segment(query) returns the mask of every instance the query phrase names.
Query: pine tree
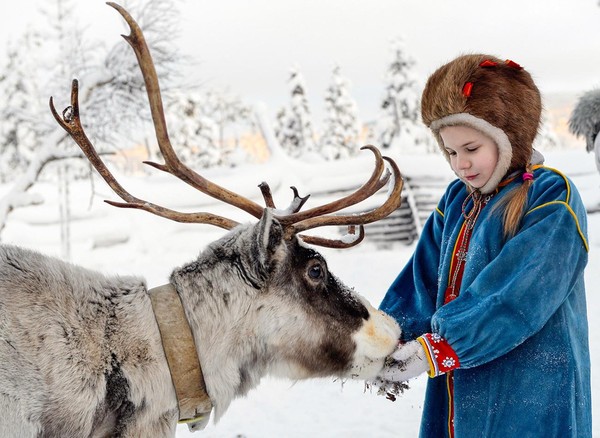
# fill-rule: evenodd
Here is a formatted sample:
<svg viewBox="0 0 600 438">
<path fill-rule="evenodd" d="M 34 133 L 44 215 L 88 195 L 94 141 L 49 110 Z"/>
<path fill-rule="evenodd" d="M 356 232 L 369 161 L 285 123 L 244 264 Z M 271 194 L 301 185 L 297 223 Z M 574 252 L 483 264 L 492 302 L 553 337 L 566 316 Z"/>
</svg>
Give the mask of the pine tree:
<svg viewBox="0 0 600 438">
<path fill-rule="evenodd" d="M 220 165 L 221 161 L 218 144 L 219 138 L 219 129 L 217 123 L 211 118 L 206 116 L 202 105 L 203 97 L 197 93 L 186 93 L 182 92 L 172 96 L 166 110 L 167 123 L 172 144 L 176 147 L 179 158 L 186 164 L 193 168 L 205 168 Z"/>
<path fill-rule="evenodd" d="M 178 154 L 183 162 L 195 168 L 207 168 L 217 166 L 229 166 L 237 164 L 234 158 L 239 147 L 239 139 L 238 128 L 243 125 L 253 125 L 250 108 L 236 95 L 220 90 L 210 89 L 203 92 L 183 92 L 175 93 L 170 97 L 167 109 L 167 122 L 171 139 L 177 148 Z"/>
<path fill-rule="evenodd" d="M 397 39 L 392 42 L 391 48 L 392 56 L 384 78 L 385 82 L 385 92 L 380 106 L 381 114 L 375 125 L 375 135 L 377 143 L 383 148 L 398 147 L 404 149 L 429 147 L 425 130 L 420 121 L 420 102 L 417 81 L 414 71 L 415 61 L 407 55 L 401 39 Z"/>
<path fill-rule="evenodd" d="M 240 143 L 239 139 L 240 131 L 254 126 L 253 113 L 248 105 L 245 104 L 239 96 L 227 90 L 209 89 L 203 94 L 204 98 L 203 107 L 205 111 L 205 116 L 214 120 L 218 128 L 218 143 L 220 147 L 221 161 L 221 165 L 233 165 L 237 164 L 235 157 L 236 153 L 240 153 Z"/>
<path fill-rule="evenodd" d="M 356 103 L 351 97 L 348 90 L 349 85 L 349 81 L 341 75 L 339 66 L 334 66 L 332 73 L 331 83 L 326 91 L 325 98 L 326 115 L 325 118 L 324 130 L 320 142 L 320 152 L 325 158 L 329 160 L 346 158 L 357 153 L 358 148 L 358 138 L 360 131 L 360 125 L 358 120 L 357 107 Z"/>
<path fill-rule="evenodd" d="M 275 129 L 276 136 L 282 148 L 291 156 L 295 158 L 315 152 L 315 148 L 314 133 L 311 120 L 308 100 L 306 96 L 304 80 L 300 72 L 294 67 L 290 73 L 288 84 L 291 94 L 290 108 L 282 108 L 277 114 Z"/>
</svg>

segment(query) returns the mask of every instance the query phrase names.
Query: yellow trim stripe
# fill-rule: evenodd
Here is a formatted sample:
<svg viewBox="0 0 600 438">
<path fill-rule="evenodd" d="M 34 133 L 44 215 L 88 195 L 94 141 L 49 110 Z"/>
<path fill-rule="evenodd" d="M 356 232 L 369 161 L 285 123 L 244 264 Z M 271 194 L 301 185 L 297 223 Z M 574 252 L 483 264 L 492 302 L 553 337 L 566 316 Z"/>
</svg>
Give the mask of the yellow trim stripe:
<svg viewBox="0 0 600 438">
<path fill-rule="evenodd" d="M 550 205 L 564 205 L 572 216 L 574 218 L 577 230 L 582 240 L 586 250 L 586 252 L 589 252 L 589 246 L 584 235 L 582 231 L 577 217 L 575 213 L 572 209 L 566 202 L 562 201 L 553 201 L 546 203 L 536 207 L 526 213 L 525 216 L 526 216 L 534 211 Z"/>
<path fill-rule="evenodd" d="M 556 173 L 562 177 L 565 182 L 567 190 L 567 193 L 565 202 L 568 204 L 570 201 L 571 189 L 570 184 L 567 177 L 560 171 L 554 168 L 553 168 L 546 166 L 539 166 L 546 169 L 547 169 Z"/>
<path fill-rule="evenodd" d="M 442 218 L 444 217 L 444 213 L 437 207 L 436 206 L 435 211 L 442 216 Z"/>
<path fill-rule="evenodd" d="M 429 370 L 427 372 L 428 376 L 432 378 L 432 377 L 436 377 L 435 368 L 435 367 L 431 353 L 429 347 L 423 337 L 418 337 L 416 340 L 420 343 L 424 350 L 425 350 L 429 366 Z"/>
<path fill-rule="evenodd" d="M 558 170 L 554 168 L 547 166 L 539 165 L 534 167 L 534 169 L 542 168 L 547 169 L 557 174 L 562 177 L 565 183 L 566 188 L 567 192 L 565 201 L 552 201 L 541 205 L 534 208 L 526 213 L 525 216 L 534 211 L 549 205 L 557 204 L 561 204 L 565 206 L 574 219 L 576 225 L 577 231 L 583 241 L 586 252 L 589 252 L 589 246 L 587 241 L 582 231 L 580 226 L 579 221 L 575 213 L 569 204 L 571 196 L 571 186 L 569 181 L 565 174 Z"/>
<path fill-rule="evenodd" d="M 453 430 L 452 425 L 453 417 L 452 412 L 453 414 L 453 402 L 454 396 L 453 391 L 451 388 L 451 384 L 450 380 L 452 379 L 452 373 L 448 373 L 446 376 L 446 383 L 448 394 L 448 422 L 447 424 L 449 437 L 454 438 Z"/>
</svg>

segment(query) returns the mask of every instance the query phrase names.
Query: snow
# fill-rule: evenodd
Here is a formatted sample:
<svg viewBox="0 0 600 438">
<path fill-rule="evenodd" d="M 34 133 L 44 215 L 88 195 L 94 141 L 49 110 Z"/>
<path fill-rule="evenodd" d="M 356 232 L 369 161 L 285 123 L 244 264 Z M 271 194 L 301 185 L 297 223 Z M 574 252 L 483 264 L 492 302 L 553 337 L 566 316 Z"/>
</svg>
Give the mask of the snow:
<svg viewBox="0 0 600 438">
<path fill-rule="evenodd" d="M 245 398 L 236 400 L 218 424 L 210 423 L 202 433 L 191 434 L 184 425 L 178 426 L 178 437 L 372 437 L 417 437 L 426 380 L 424 376 L 411 381 L 409 389 L 394 402 L 365 389 L 362 382 L 336 380 L 332 378 L 295 382 L 267 378 Z M 141 211 L 118 209 L 99 201 L 105 199 L 118 200 L 99 180 L 95 185 L 101 197 L 89 205 L 89 182 L 75 182 L 70 190 L 73 197 L 72 262 L 107 273 L 144 275 L 150 287 L 165 283 L 172 268 L 190 260 L 209 242 L 225 233 L 214 227 L 170 222 Z M 220 184 L 262 202 L 257 184 L 263 180 L 270 184 L 276 204 L 287 205 L 293 196 L 288 186 L 295 185 L 303 195 L 337 187 L 356 187 L 364 182 L 372 170 L 373 160 L 369 153 L 361 152 L 357 158 L 343 163 L 299 164 L 292 169 L 293 160 L 271 161 L 268 166 L 250 165 L 228 170 L 211 170 L 205 174 Z M 388 287 L 411 254 L 414 247 L 397 245 L 387 249 L 379 249 L 366 241 L 354 248 L 345 250 L 320 249 L 327 259 L 331 271 L 370 300 L 372 304 L 378 305 Z M 4 242 L 37 249 L 47 254 L 60 255 L 58 190 L 47 184 L 36 184 L 31 192 L 41 194 L 47 202 L 41 205 L 17 209 L 10 215 L 2 236 Z M 242 221 L 252 220 L 246 214 L 216 203 L 169 176 L 157 172 L 153 176 L 118 177 L 133 195 L 176 209 L 208 211 Z M 600 394 L 600 320 L 597 316 L 600 302 L 600 213 L 590 214 L 588 225 L 590 257 L 586 276 L 592 362 L 593 394 L 597 400 Z M 600 205 L 600 176 L 595 168 L 593 156 L 582 151 L 560 151 L 547 156 L 548 165 L 562 170 L 574 180 L 588 206 Z M 441 156 L 395 156 L 403 173 L 416 176 L 441 175 L 451 176 Z M 594 405 L 594 433 L 600 437 L 600 403 Z M 0 185 L 0 198 L 11 190 L 10 185 Z M 311 208 L 319 198 L 312 197 L 304 208 Z"/>
</svg>

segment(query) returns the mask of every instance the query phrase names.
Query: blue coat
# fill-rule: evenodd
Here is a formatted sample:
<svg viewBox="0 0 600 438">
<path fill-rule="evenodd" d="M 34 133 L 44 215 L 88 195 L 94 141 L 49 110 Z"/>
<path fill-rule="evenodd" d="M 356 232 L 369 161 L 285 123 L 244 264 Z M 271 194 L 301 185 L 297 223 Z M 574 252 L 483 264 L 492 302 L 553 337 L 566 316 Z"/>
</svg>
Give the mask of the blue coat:
<svg viewBox="0 0 600 438">
<path fill-rule="evenodd" d="M 402 328 L 404 340 L 411 340 L 425 333 L 440 333 L 459 356 L 460 367 L 454 371 L 455 436 L 459 438 L 472 437 L 578 437 L 591 437 L 591 400 L 588 334 L 583 271 L 587 261 L 586 213 L 578 192 L 568 179 L 553 169 L 541 167 L 534 171 L 534 182 L 529 191 L 525 215 L 518 233 L 507 241 L 503 238 L 501 208 L 495 208 L 508 191 L 522 183 L 516 180 L 502 189 L 482 211 L 473 231 L 459 297 L 443 306 L 454 246 L 463 221 L 460 208 L 468 193 L 460 179 L 450 184 L 439 204 L 426 223 L 412 258 L 391 286 L 381 304 L 381 309 L 395 317 Z M 421 427 L 421 437 L 448 437 L 448 402 L 447 375 L 429 379 Z"/>
</svg>

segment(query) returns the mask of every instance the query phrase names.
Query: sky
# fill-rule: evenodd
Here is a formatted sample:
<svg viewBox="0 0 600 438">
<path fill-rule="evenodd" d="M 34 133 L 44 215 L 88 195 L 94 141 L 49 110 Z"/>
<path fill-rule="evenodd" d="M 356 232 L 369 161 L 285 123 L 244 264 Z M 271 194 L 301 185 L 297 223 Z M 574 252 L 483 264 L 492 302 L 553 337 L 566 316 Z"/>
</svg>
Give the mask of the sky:
<svg viewBox="0 0 600 438">
<path fill-rule="evenodd" d="M 339 64 L 342 74 L 352 82 L 350 92 L 357 102 L 362 119 L 374 118 L 383 92 L 383 76 L 390 57 L 390 40 L 403 37 L 407 51 L 416 61 L 415 71 L 422 81 L 440 65 L 462 53 L 484 52 L 516 61 L 530 71 L 544 94 L 568 92 L 572 97 L 600 84 L 600 6 L 597 0 L 508 0 L 483 2 L 474 0 L 220 0 L 181 0 L 182 19 L 180 28 L 173 30 L 179 34 L 178 45 L 196 62 L 184 72 L 190 81 L 231 90 L 241 96 L 249 103 L 264 102 L 272 114 L 289 100 L 286 82 L 290 68 L 296 65 L 305 77 L 308 98 L 316 115 L 322 112 L 324 95 L 334 64 Z M 44 20 L 37 11 L 42 0 L 21 0 L 5 3 L 0 14 L 0 60 L 4 55 L 6 42 L 21 34 L 27 25 L 44 26 Z M 111 44 L 124 30 L 120 17 L 100 0 L 77 1 L 76 12 L 92 35 Z"/>
</svg>

